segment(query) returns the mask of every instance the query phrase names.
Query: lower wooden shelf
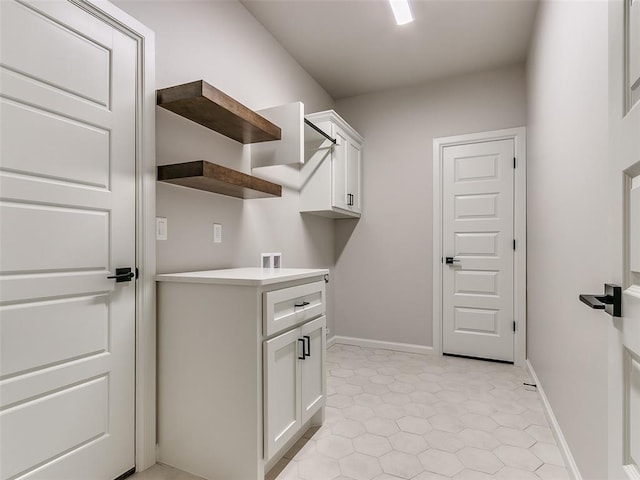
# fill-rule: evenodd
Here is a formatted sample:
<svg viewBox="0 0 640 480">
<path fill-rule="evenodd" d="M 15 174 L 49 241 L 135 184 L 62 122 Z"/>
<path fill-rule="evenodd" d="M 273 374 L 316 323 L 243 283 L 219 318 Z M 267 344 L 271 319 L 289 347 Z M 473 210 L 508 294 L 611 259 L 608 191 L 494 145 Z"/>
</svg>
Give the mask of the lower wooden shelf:
<svg viewBox="0 0 640 480">
<path fill-rule="evenodd" d="M 225 167 L 201 160 L 191 162 L 157 166 L 157 179 L 160 181 L 243 199 L 281 197 L 283 189 L 280 185 Z"/>
</svg>

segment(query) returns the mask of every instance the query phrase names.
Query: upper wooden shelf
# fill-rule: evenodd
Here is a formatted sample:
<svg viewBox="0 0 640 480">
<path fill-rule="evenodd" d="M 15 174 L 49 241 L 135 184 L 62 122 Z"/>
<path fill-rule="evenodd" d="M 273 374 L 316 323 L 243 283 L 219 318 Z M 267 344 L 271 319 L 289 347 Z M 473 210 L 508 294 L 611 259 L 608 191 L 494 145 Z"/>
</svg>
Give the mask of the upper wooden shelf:
<svg viewBox="0 0 640 480">
<path fill-rule="evenodd" d="M 224 93 L 202 80 L 157 90 L 157 105 L 244 144 L 277 140 L 281 140 L 281 129 L 277 126 Z"/>
<path fill-rule="evenodd" d="M 159 166 L 157 168 L 158 181 L 161 181 L 234 197 L 246 199 L 273 197 L 281 197 L 282 186 L 223 166 L 200 160 L 191 162 Z"/>
</svg>

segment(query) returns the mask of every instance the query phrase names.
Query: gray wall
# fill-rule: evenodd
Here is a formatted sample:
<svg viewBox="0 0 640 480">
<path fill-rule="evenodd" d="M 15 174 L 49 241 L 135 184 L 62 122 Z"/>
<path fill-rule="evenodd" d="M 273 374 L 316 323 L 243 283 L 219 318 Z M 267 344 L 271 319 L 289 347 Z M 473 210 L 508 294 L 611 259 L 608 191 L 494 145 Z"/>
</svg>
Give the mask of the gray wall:
<svg viewBox="0 0 640 480">
<path fill-rule="evenodd" d="M 156 35 L 156 88 L 202 79 L 254 110 L 303 100 L 307 113 L 332 108 L 333 100 L 290 56 L 239 2 L 166 2 L 160 1 L 130 2 L 115 0 L 117 5 L 153 30 Z M 283 185 L 283 198 L 242 200 L 161 183 L 157 183 L 157 215 L 168 219 L 168 241 L 157 241 L 157 267 L 159 273 L 259 265 L 260 252 L 282 252 L 284 267 L 313 267 L 332 268 L 334 263 L 334 221 L 319 217 L 301 216 L 298 210 L 298 170 L 288 167 L 275 167 L 257 174 Z M 199 160 L 206 160 L 251 174 L 249 148 L 156 106 L 157 130 L 157 161 L 158 165 Z M 212 226 L 214 222 L 223 224 L 223 244 L 212 244 Z"/>
<path fill-rule="evenodd" d="M 589 479 L 607 478 L 607 320 L 602 313 L 590 310 L 578 301 L 579 293 L 600 292 L 605 281 L 609 279 L 607 189 L 608 73 L 607 54 L 607 2 L 582 2 L 546 1 L 541 4 L 527 68 L 528 145 L 528 353 L 584 478 Z"/>
<path fill-rule="evenodd" d="M 525 124 L 525 74 L 523 65 L 506 68 L 434 82 L 418 87 L 361 96 L 338 101 L 335 108 L 349 123 L 365 137 L 363 157 L 363 217 L 359 220 L 339 220 L 336 225 L 336 265 L 334 306 L 336 334 L 360 338 L 432 346 L 432 194 L 433 138 L 520 126 Z"/>
</svg>

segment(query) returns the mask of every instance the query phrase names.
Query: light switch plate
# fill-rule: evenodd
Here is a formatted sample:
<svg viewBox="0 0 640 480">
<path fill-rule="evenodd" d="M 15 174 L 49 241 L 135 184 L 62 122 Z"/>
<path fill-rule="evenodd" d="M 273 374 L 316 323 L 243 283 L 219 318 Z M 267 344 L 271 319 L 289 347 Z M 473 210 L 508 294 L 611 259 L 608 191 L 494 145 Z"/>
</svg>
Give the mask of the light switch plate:
<svg viewBox="0 0 640 480">
<path fill-rule="evenodd" d="M 214 222 L 213 227 L 213 242 L 217 244 L 223 243 L 222 242 L 222 225 Z"/>
<path fill-rule="evenodd" d="M 156 239 L 164 241 L 168 239 L 168 223 L 167 218 L 161 217 L 156 217 Z"/>
</svg>

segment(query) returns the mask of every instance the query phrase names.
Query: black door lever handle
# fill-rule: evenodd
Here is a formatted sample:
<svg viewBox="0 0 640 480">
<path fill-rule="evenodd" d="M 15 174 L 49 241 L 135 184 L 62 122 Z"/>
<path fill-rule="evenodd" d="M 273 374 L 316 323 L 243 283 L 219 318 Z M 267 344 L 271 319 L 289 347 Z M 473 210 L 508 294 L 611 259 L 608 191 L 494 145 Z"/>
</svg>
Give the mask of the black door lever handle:
<svg viewBox="0 0 640 480">
<path fill-rule="evenodd" d="M 130 282 L 135 276 L 130 267 L 126 267 L 122 268 L 116 268 L 116 274 L 111 276 L 106 277 L 109 279 L 115 279 L 116 283 L 126 282 Z"/>
<path fill-rule="evenodd" d="M 610 315 L 617 317 L 622 317 L 622 288 L 619 286 L 611 284 L 605 284 L 605 288 L 604 294 L 579 294 L 579 300 L 594 309 L 603 310 Z"/>
<path fill-rule="evenodd" d="M 579 297 L 581 301 L 593 309 L 597 309 L 604 310 L 605 308 L 605 304 L 611 304 L 613 300 L 612 297 L 600 295 L 582 294 Z"/>
</svg>

